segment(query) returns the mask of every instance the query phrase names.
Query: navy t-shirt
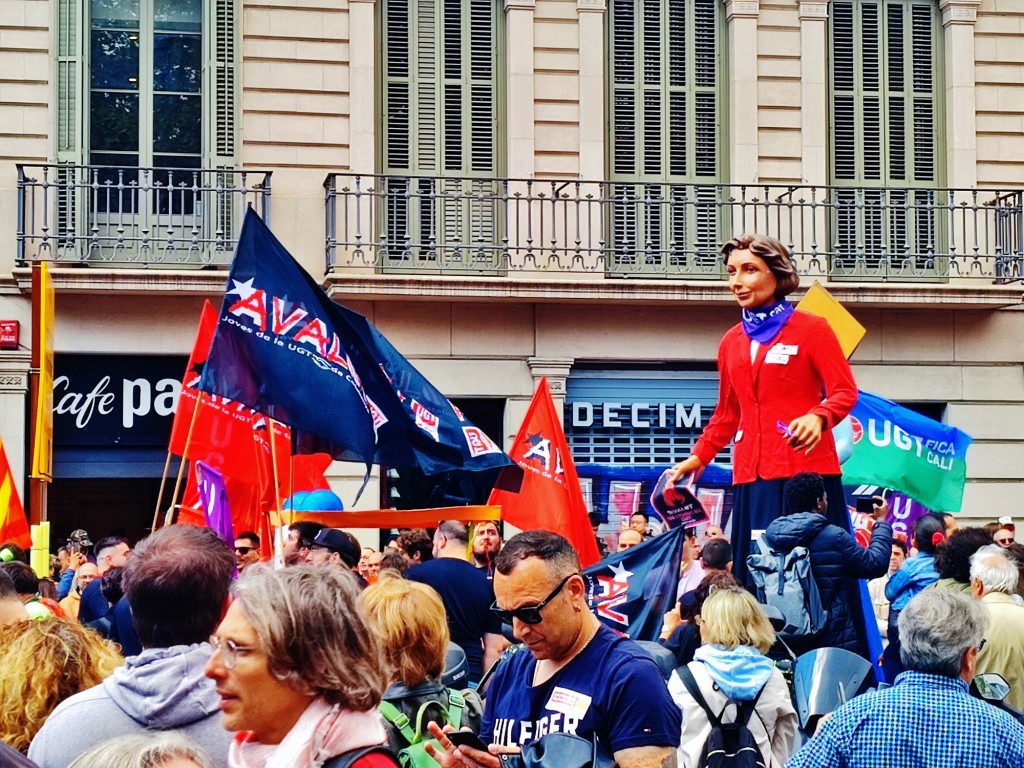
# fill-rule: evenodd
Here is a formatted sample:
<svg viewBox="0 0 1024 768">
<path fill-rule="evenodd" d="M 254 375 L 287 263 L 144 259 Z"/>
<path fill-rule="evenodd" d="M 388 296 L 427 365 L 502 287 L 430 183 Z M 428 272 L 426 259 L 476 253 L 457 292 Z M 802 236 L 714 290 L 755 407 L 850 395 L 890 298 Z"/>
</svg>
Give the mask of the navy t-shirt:
<svg viewBox="0 0 1024 768">
<path fill-rule="evenodd" d="M 484 634 L 501 634 L 501 620 L 489 609 L 494 601 L 493 589 L 484 572 L 466 561 L 452 558 L 436 558 L 409 569 L 405 575 L 408 579 L 426 584 L 438 592 L 445 607 L 452 641 L 459 645 L 466 653 L 468 680 L 474 683 L 479 682 L 483 674 L 482 665 L 483 654 L 481 641 Z"/>
<path fill-rule="evenodd" d="M 508 658 L 496 672 L 488 691 L 480 735 L 483 742 L 509 746 L 523 746 L 550 732 L 567 732 L 588 740 L 596 732 L 599 741 L 611 752 L 642 746 L 678 746 L 681 738 L 681 712 L 670 696 L 666 683 L 653 659 L 632 641 L 602 627 L 586 648 L 550 679 L 539 685 L 531 685 L 537 661 L 524 650 Z"/>
</svg>

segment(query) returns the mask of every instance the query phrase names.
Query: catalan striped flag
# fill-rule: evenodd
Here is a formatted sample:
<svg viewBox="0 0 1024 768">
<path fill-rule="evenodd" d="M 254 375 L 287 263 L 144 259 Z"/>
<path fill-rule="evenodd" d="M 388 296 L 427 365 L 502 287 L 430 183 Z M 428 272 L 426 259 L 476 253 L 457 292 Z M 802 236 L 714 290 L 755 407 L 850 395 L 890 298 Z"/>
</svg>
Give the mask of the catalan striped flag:
<svg viewBox="0 0 1024 768">
<path fill-rule="evenodd" d="M 30 530 L 9 463 L 3 445 L 2 439 L 0 439 L 0 543 L 13 542 L 25 549 L 31 548 L 32 544 Z"/>
</svg>

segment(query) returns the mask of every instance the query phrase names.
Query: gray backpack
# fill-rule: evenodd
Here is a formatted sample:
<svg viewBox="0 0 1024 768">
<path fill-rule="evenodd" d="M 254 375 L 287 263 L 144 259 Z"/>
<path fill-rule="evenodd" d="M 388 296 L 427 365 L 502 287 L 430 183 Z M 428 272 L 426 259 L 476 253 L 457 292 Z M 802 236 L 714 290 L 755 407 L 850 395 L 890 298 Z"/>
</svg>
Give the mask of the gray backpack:
<svg viewBox="0 0 1024 768">
<path fill-rule="evenodd" d="M 787 552 L 776 551 L 770 548 L 763 535 L 757 541 L 759 551 L 749 555 L 747 559 L 749 573 L 757 588 L 758 600 L 762 603 L 777 608 L 786 619 L 786 627 L 779 633 L 785 637 L 812 635 L 820 631 L 826 623 L 827 615 L 821 604 L 818 589 L 811 570 L 810 553 L 806 547 L 798 546 Z"/>
</svg>

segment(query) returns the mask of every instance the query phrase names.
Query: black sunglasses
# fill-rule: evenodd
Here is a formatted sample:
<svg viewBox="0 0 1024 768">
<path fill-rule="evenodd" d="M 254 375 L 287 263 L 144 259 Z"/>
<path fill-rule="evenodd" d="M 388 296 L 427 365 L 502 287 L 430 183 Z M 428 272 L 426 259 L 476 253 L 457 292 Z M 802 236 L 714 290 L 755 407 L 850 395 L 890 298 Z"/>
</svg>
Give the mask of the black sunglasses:
<svg viewBox="0 0 1024 768">
<path fill-rule="evenodd" d="M 243 547 L 235 547 L 234 550 L 237 554 L 246 555 L 255 548 L 251 547 L 241 546 Z"/>
<path fill-rule="evenodd" d="M 505 609 L 499 608 L 496 601 L 492 605 L 490 610 L 498 616 L 502 622 L 511 625 L 514 617 L 523 623 L 531 625 L 537 625 L 543 621 L 541 611 L 550 601 L 554 599 L 572 577 L 579 574 L 571 574 L 565 577 L 545 599 L 535 605 L 518 607 L 513 609 Z"/>
</svg>

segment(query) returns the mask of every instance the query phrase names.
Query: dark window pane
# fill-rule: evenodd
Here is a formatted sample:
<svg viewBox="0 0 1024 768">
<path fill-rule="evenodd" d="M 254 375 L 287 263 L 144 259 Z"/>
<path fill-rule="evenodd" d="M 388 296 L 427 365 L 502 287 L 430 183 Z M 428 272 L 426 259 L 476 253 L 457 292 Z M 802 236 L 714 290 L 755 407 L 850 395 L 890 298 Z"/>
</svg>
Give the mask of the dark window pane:
<svg viewBox="0 0 1024 768">
<path fill-rule="evenodd" d="M 92 35 L 91 66 L 91 84 L 93 88 L 127 90 L 136 90 L 138 86 L 139 60 L 139 50 L 138 35 L 134 33 L 93 31 Z"/>
<path fill-rule="evenodd" d="M 159 213 L 164 214 L 172 213 L 189 215 L 193 213 L 197 201 L 202 194 L 202 174 L 190 169 L 198 169 L 200 165 L 200 156 L 169 156 L 155 155 L 154 164 L 159 167 L 153 172 L 154 189 L 152 195 L 154 209 Z"/>
<path fill-rule="evenodd" d="M 201 70 L 202 62 L 201 37 L 193 35 L 154 34 L 153 85 L 156 91 L 167 91 L 199 93 L 201 86 Z"/>
<path fill-rule="evenodd" d="M 134 214 L 138 209 L 138 192 L 139 172 L 137 168 L 138 160 L 137 155 L 130 155 L 93 152 L 90 156 L 90 164 L 104 167 L 94 168 L 89 178 L 90 192 L 89 209 L 104 213 L 118 213 Z"/>
<path fill-rule="evenodd" d="M 139 29 L 140 7 L 139 0 L 92 0 L 90 8 L 90 15 L 92 26 L 122 29 Z"/>
<path fill-rule="evenodd" d="M 202 23 L 202 0 L 154 0 L 154 24 L 156 29 L 200 32 Z"/>
<path fill-rule="evenodd" d="M 127 152 L 139 152 L 139 103 L 138 94 L 92 91 L 90 108 L 91 116 L 90 133 L 92 150 L 101 150 Z"/>
<path fill-rule="evenodd" d="M 154 95 L 153 131 L 153 152 L 176 153 L 199 153 L 201 149 L 201 101 L 199 96 L 168 95 Z"/>
</svg>

